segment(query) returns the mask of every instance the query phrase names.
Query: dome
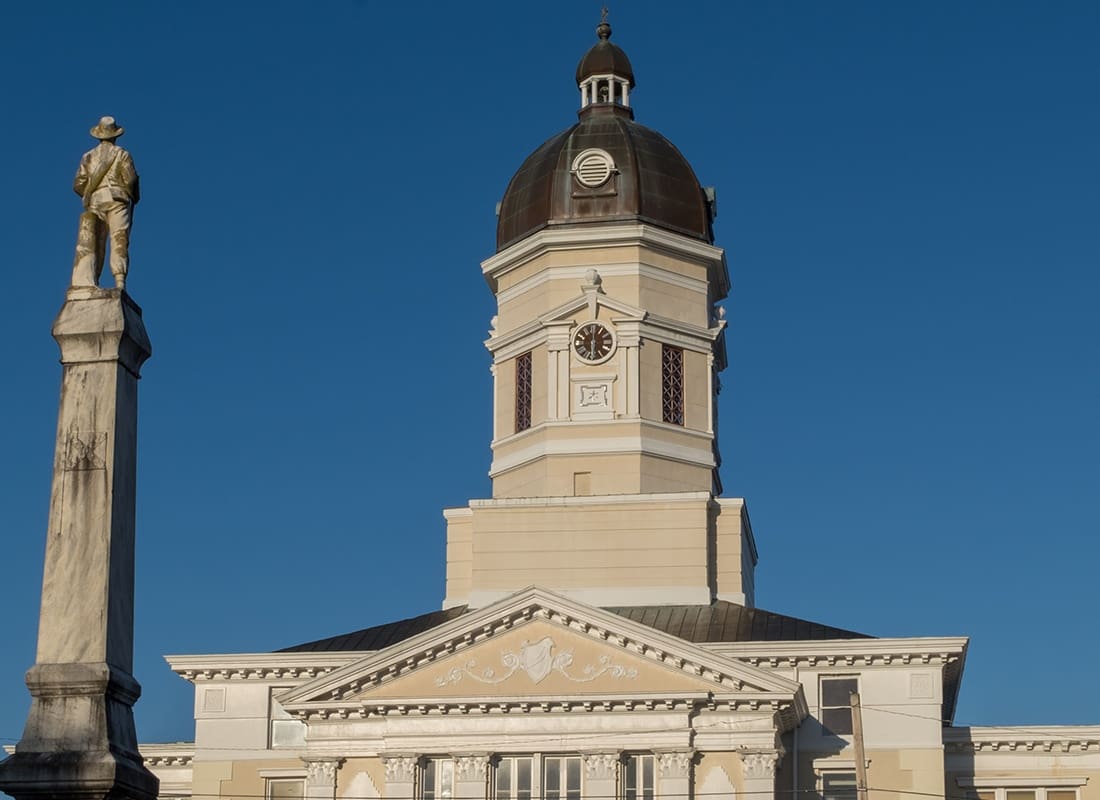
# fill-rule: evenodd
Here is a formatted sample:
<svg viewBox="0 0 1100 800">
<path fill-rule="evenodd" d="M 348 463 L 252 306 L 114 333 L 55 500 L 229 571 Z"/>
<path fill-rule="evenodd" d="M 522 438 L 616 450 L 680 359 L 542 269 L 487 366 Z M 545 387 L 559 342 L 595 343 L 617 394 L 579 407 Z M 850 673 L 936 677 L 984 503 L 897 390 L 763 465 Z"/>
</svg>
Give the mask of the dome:
<svg viewBox="0 0 1100 800">
<path fill-rule="evenodd" d="M 577 124 L 547 140 L 525 160 L 512 178 L 501 201 L 497 229 L 497 251 L 546 227 L 621 221 L 639 221 L 712 243 L 712 206 L 689 163 L 672 143 L 659 133 L 634 121 L 628 88 L 633 86 L 633 73 L 625 53 L 609 41 L 611 27 L 604 20 L 597 30 L 599 40 L 582 59 L 576 73 L 583 100 Z"/>
<path fill-rule="evenodd" d="M 610 42 L 611 26 L 604 20 L 597 29 L 599 39 L 582 58 L 578 65 L 576 73 L 576 80 L 579 85 L 587 78 L 597 75 L 615 74 L 627 79 L 632 89 L 635 85 L 633 72 L 629 59 L 623 49 Z"/>
</svg>

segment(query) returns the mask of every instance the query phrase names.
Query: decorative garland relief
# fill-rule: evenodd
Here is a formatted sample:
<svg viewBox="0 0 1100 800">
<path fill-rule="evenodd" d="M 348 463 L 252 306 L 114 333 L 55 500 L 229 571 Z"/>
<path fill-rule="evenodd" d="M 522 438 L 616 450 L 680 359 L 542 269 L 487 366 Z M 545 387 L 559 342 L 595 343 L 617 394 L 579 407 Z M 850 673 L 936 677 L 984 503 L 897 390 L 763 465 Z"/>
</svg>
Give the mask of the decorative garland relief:
<svg viewBox="0 0 1100 800">
<path fill-rule="evenodd" d="M 573 673 L 574 658 L 573 651 L 569 649 L 554 653 L 556 646 L 551 637 L 547 636 L 533 643 L 525 640 L 516 652 L 507 650 L 501 654 L 502 673 L 490 666 L 479 667 L 476 659 L 471 659 L 461 666 L 455 667 L 435 679 L 435 686 L 442 687 L 456 684 L 466 678 L 488 685 L 501 684 L 518 672 L 524 672 L 537 685 L 554 671 L 574 683 L 588 683 L 606 675 L 613 679 L 635 679 L 638 674 L 637 669 L 613 663 L 610 655 L 600 656 L 597 663 L 584 666 L 579 674 Z"/>
</svg>

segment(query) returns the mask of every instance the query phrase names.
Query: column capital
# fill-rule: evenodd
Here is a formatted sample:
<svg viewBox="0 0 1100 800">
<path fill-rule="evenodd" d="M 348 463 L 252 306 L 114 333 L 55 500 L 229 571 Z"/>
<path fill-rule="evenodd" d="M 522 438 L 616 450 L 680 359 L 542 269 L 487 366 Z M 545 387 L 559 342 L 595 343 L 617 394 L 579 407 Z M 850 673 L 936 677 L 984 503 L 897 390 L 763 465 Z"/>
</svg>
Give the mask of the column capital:
<svg viewBox="0 0 1100 800">
<path fill-rule="evenodd" d="M 685 751 L 661 752 L 655 753 L 657 761 L 659 775 L 664 778 L 685 778 L 689 776 L 695 753 L 692 749 Z"/>
<path fill-rule="evenodd" d="M 599 780 L 616 778 L 617 769 L 622 757 L 621 751 L 603 751 L 592 753 L 583 753 L 582 756 L 586 774 L 586 778 Z"/>
<path fill-rule="evenodd" d="M 490 754 L 466 754 L 454 756 L 456 777 L 461 781 L 481 780 L 485 778 L 490 762 Z"/>
<path fill-rule="evenodd" d="M 336 774 L 345 759 L 341 758 L 303 756 L 301 760 L 305 763 L 307 774 L 307 785 L 334 786 L 336 781 Z"/>
<path fill-rule="evenodd" d="M 747 779 L 767 779 L 774 778 L 777 766 L 781 758 L 781 753 L 777 751 L 762 751 L 758 752 L 742 752 L 741 757 Z"/>
<path fill-rule="evenodd" d="M 383 754 L 382 758 L 387 782 L 410 782 L 414 780 L 419 761 L 419 756 L 408 754 Z"/>
</svg>

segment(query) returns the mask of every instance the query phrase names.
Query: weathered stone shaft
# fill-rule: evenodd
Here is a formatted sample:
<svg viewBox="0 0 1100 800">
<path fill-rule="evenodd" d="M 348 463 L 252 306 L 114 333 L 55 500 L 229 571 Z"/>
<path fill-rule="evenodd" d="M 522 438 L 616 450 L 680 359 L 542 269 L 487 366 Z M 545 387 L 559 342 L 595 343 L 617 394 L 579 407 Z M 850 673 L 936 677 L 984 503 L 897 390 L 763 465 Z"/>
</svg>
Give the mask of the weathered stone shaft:
<svg viewBox="0 0 1100 800">
<path fill-rule="evenodd" d="M 132 709 L 141 689 L 132 676 L 134 583 L 137 390 L 141 365 L 152 353 L 139 308 L 121 289 L 72 288 L 52 330 L 60 347 L 63 369 L 36 661 L 26 676 L 33 703 L 16 754 L 0 765 L 0 788 L 17 798 L 127 798 L 149 800 L 156 797 L 157 779 L 144 767 L 138 751 Z"/>
</svg>

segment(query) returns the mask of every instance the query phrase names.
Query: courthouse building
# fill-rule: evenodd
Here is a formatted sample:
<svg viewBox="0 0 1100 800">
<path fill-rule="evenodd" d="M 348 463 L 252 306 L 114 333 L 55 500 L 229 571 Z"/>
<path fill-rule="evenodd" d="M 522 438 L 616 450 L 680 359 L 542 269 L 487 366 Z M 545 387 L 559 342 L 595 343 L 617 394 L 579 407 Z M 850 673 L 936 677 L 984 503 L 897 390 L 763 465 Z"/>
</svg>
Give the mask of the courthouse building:
<svg viewBox="0 0 1100 800">
<path fill-rule="evenodd" d="M 727 359 L 722 301 L 730 290 L 726 258 L 714 240 L 715 199 L 672 142 L 635 120 L 633 67 L 604 22 L 576 71 L 580 106 L 577 123 L 543 143 L 519 167 L 500 202 L 495 253 L 481 267 L 498 306 L 488 341 L 494 385 L 492 496 L 446 512 L 446 580 L 442 609 L 269 653 L 169 655 L 171 669 L 195 685 L 195 743 L 143 747 L 146 763 L 160 776 L 162 797 L 340 800 L 687 800 L 855 796 L 859 744 L 871 798 L 981 798 L 985 800 L 1100 800 L 1100 727 L 969 728 L 952 725 L 967 653 L 966 638 L 879 638 L 758 608 L 753 597 L 758 547 L 745 500 L 722 496 L 716 398 Z"/>
</svg>

